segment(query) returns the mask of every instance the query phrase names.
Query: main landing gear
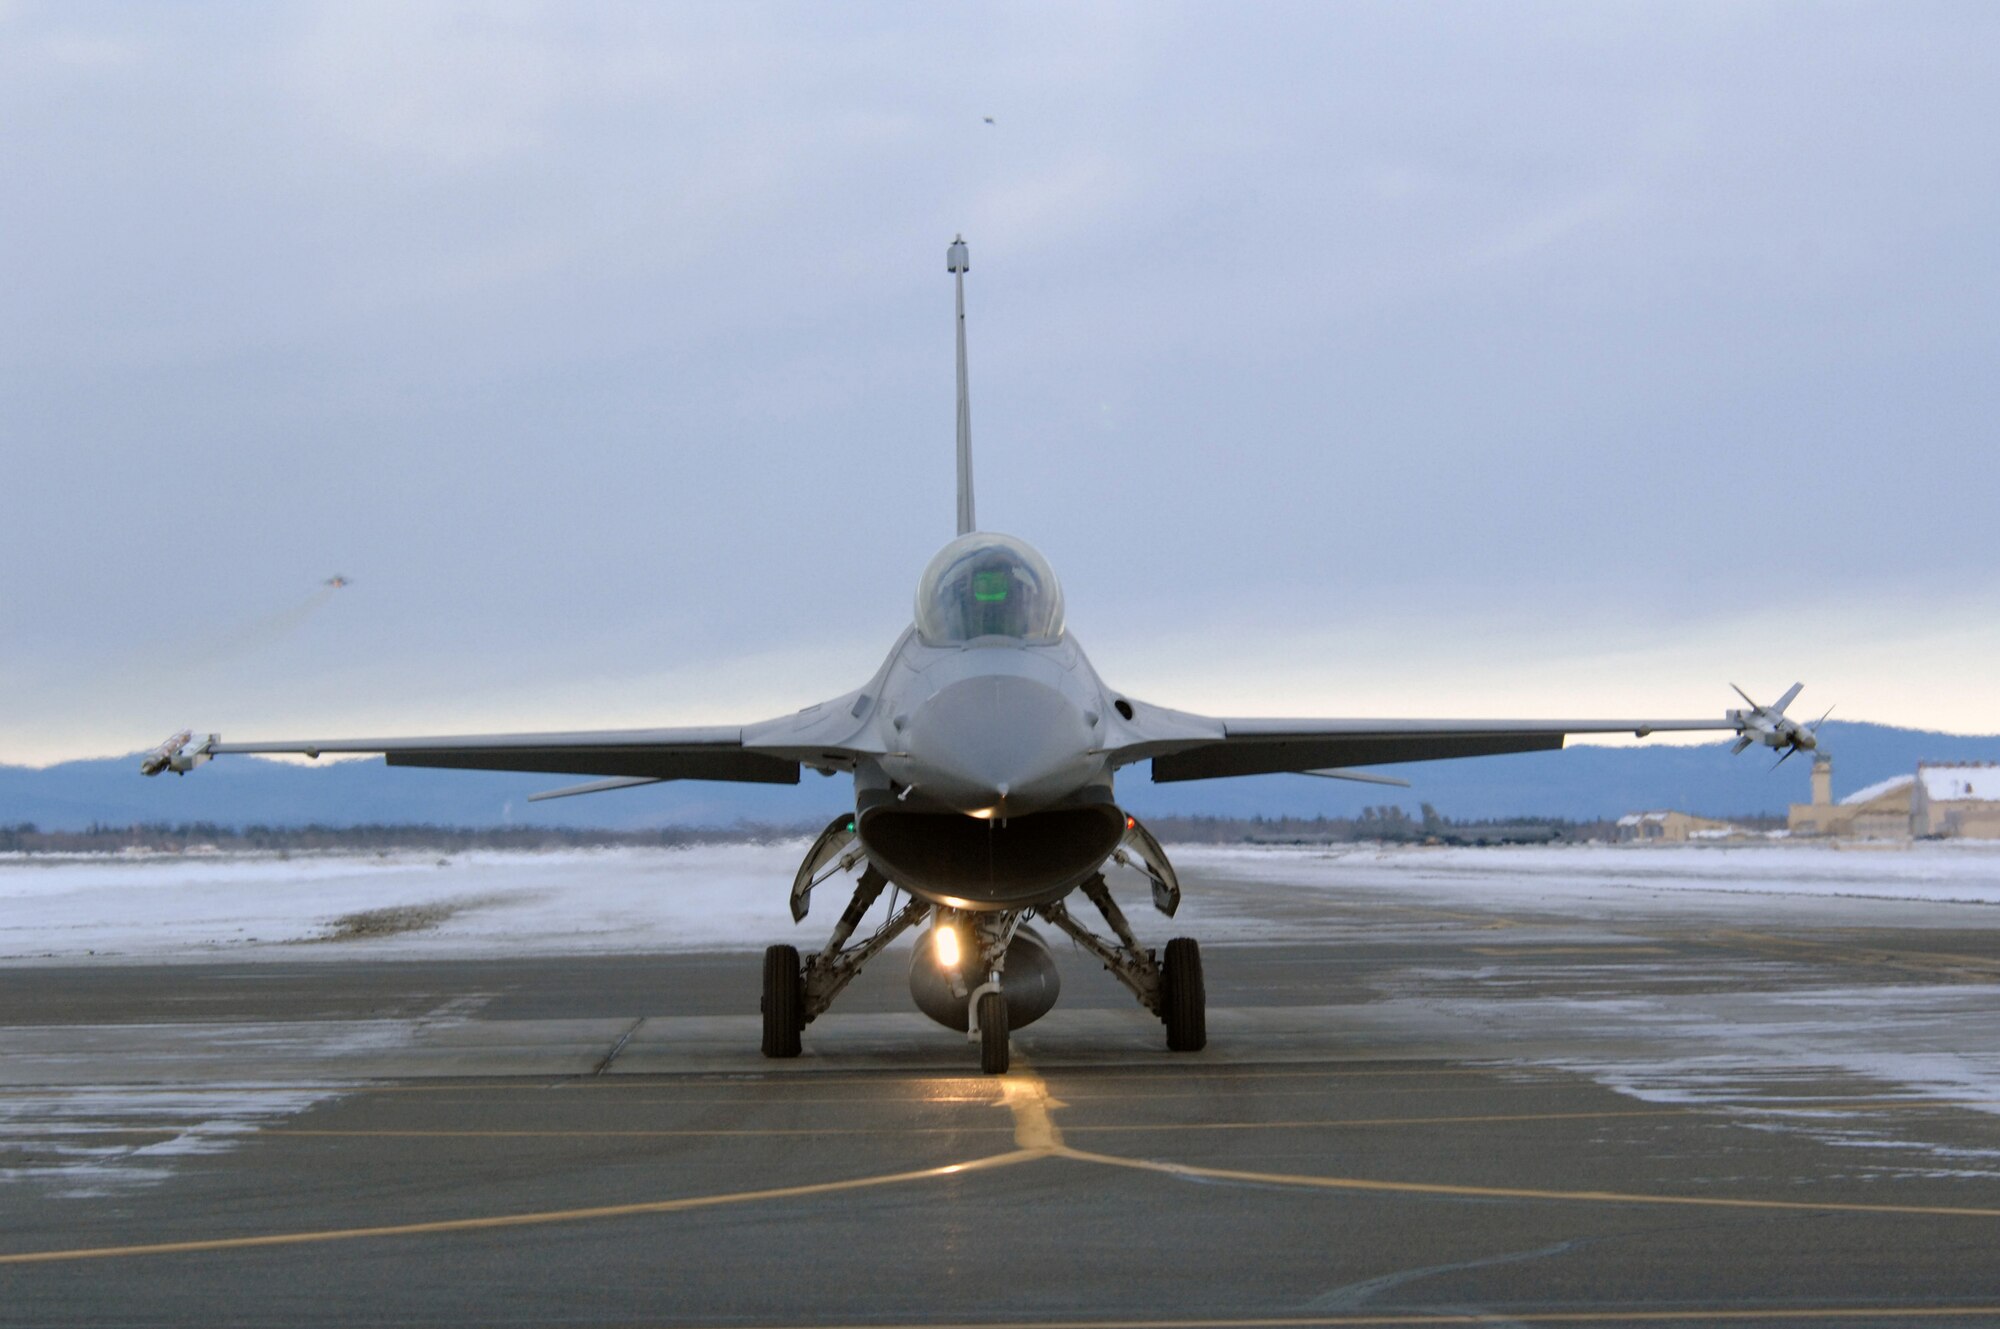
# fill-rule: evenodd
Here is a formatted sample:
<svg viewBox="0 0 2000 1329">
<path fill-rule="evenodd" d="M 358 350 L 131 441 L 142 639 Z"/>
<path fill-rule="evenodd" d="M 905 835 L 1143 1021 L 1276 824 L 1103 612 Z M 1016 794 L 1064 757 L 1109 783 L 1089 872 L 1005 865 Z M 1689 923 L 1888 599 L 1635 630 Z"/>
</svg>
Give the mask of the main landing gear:
<svg viewBox="0 0 2000 1329">
<path fill-rule="evenodd" d="M 894 939 L 927 916 L 932 906 L 916 900 L 909 901 L 872 935 L 850 946 L 849 939 L 889 883 L 870 865 L 858 880 L 854 896 L 838 921 L 825 948 L 800 962 L 798 949 L 788 945 L 773 945 L 765 951 L 762 1006 L 763 1024 L 762 1050 L 765 1057 L 786 1058 L 800 1056 L 802 1028 L 828 1009 L 836 995 L 858 974 L 865 964 Z"/>
<path fill-rule="evenodd" d="M 848 903 L 824 948 L 804 958 L 790 945 L 771 946 L 764 955 L 762 1054 L 776 1059 L 800 1056 L 802 1029 L 823 1012 L 871 959 L 905 931 L 930 920 L 939 969 L 912 971 L 912 991 L 921 1010 L 979 1044 L 982 1071 L 999 1075 L 1009 1069 L 1011 1025 L 1024 1026 L 1053 1005 L 1060 984 L 1045 945 L 1021 924 L 1036 914 L 1087 950 L 1165 1026 L 1167 1048 L 1175 1052 L 1199 1052 L 1206 1044 L 1205 987 L 1198 943 L 1184 936 L 1167 942 L 1163 955 L 1142 947 L 1100 872 L 1075 888 L 1101 915 L 1110 935 L 1098 935 L 1060 899 L 1025 910 L 978 912 L 943 909 L 913 898 L 891 914 L 877 931 L 856 943 L 851 938 L 890 883 L 872 864 L 865 866 Z M 851 820 L 837 819 L 821 836 L 799 871 L 792 898 L 793 917 L 802 920 L 812 890 L 837 873 L 865 863 L 854 839 Z M 1135 821 L 1128 821 L 1128 835 L 1113 856 L 1121 864 L 1139 869 L 1150 879 L 1155 906 L 1171 917 L 1179 902 L 1179 884 L 1158 845 Z M 1010 947 L 1017 951 L 1011 985 L 1005 983 Z"/>
<path fill-rule="evenodd" d="M 1205 992 L 1198 942 L 1189 938 L 1176 938 L 1168 942 L 1162 973 L 1162 1009 L 1159 1013 L 1166 1026 L 1168 1047 L 1172 1051 L 1182 1052 L 1199 1051 L 1206 1045 Z"/>
<path fill-rule="evenodd" d="M 1165 1026 L 1169 1051 L 1199 1052 L 1206 1044 L 1205 993 L 1198 943 L 1192 938 L 1174 938 L 1167 945 L 1163 964 L 1152 951 L 1142 947 L 1099 873 L 1077 888 L 1097 909 L 1114 935 L 1115 940 L 1098 936 L 1076 918 L 1063 901 L 1039 906 L 1036 912 L 1098 958 L 1109 972 L 1132 991 L 1143 1006 L 1160 1018 Z"/>
<path fill-rule="evenodd" d="M 765 1057 L 775 1058 L 797 1057 L 801 1051 L 801 1034 L 804 1024 L 804 988 L 798 950 L 791 945 L 774 945 L 766 949 L 764 958 L 762 1003 L 763 1027 L 761 1050 Z"/>
</svg>

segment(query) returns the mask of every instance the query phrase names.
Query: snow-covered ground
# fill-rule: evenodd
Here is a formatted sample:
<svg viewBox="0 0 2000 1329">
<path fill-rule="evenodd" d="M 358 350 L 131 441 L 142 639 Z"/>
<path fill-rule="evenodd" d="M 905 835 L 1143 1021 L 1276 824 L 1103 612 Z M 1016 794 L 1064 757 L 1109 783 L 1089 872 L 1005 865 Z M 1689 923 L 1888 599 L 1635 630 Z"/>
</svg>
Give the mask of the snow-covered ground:
<svg viewBox="0 0 2000 1329">
<path fill-rule="evenodd" d="M 0 962 L 88 957 L 140 959 L 288 959 L 688 950 L 760 946 L 791 931 L 787 894 L 805 845 L 801 843 L 518 853 L 374 855 L 0 858 Z M 339 920 L 377 911 L 400 911 L 417 925 L 401 931 L 374 929 L 341 941 Z"/>
<path fill-rule="evenodd" d="M 0 961 L 278 959 L 644 952 L 754 948 L 795 934 L 786 897 L 805 842 L 519 853 L 280 856 L 0 857 Z M 1299 910 L 1318 892 L 1333 890 L 1465 908 L 1527 910 L 1603 919 L 1693 910 L 1724 915 L 1746 908 L 1811 909 L 1835 900 L 2000 906 L 2000 844 L 1928 844 L 1902 849 L 1852 850 L 1781 844 L 1690 848 L 1602 847 L 1441 849 L 1346 846 L 1306 848 L 1178 847 L 1171 850 L 1187 891 L 1177 928 L 1212 942 L 1300 941 L 1324 934 Z M 845 899 L 842 882 L 825 886 L 800 937 L 817 938 Z M 1112 884 L 1137 903 L 1145 898 L 1138 880 L 1119 873 Z M 1143 934 L 1153 929 L 1150 909 L 1133 909 Z"/>
<path fill-rule="evenodd" d="M 1499 892 L 1515 899 L 1598 902 L 1611 909 L 1668 892 L 1786 895 L 2000 905 L 2000 841 L 1936 842 L 1918 844 L 1773 842 L 1736 845 L 1443 848 L 1355 846 L 1307 847 L 1186 847 L 1171 852 L 1183 876 L 1200 871 L 1295 884 L 1340 882 L 1350 886 L 1363 878 L 1435 894 L 1457 892 L 1467 899 L 1489 899 Z"/>
<path fill-rule="evenodd" d="M 20 1161 L 0 1167 L 0 1184 L 31 1183 L 53 1199 L 83 1199 L 110 1196 L 168 1181 L 188 1157 L 224 1153 L 260 1128 L 275 1125 L 338 1093 L 325 1087 L 108 1085 L 14 1090 L 0 1097 L 0 1152 Z"/>
<path fill-rule="evenodd" d="M 1831 925 L 1933 929 L 1989 926 L 2000 898 L 2000 845 L 1942 844 L 1859 850 L 1784 843 L 1690 848 L 1173 847 L 1186 901 L 1171 923 L 1146 907 L 1144 883 L 1122 869 L 1112 880 L 1148 945 L 1175 931 L 1213 942 L 1343 945 L 1418 931 L 1417 963 L 1371 970 L 1369 1000 L 1332 1007 L 1316 982 L 1298 988 L 1299 1007 L 1214 1012 L 1218 1056 L 1277 1040 L 1291 1057 L 1405 1051 L 1581 1073 L 1639 1101 L 1699 1105 L 1869 1157 L 1868 1175 L 1994 1179 L 2000 1167 L 1990 1136 L 1951 1117 L 1870 1108 L 1881 1097 L 2000 1113 L 2000 1046 L 1991 1017 L 2000 988 L 1971 971 L 1929 981 L 1921 968 L 1831 986 L 1784 940 Z M 0 858 L 0 964 L 400 958 L 752 949 L 786 937 L 818 945 L 846 895 L 830 882 L 803 927 L 793 929 L 786 896 L 805 842 L 679 849 L 391 855 Z M 166 1180 L 189 1155 L 211 1153 L 340 1092 L 340 1082 L 457 1063 L 484 1045 L 476 998 L 420 1018 L 0 1028 L 15 1084 L 0 1099 L 0 1183 L 28 1183 L 50 1197 L 102 1195 Z M 1715 931 L 1738 939 L 1698 966 L 1675 959 L 1666 946 Z M 622 1021 L 553 1032 L 564 1050 L 610 1048 Z M 100 1063 L 145 1084 L 62 1083 Z M 662 1038 L 715 1041 L 694 1017 Z M 269 1083 L 235 1083 L 248 1067 Z"/>
</svg>

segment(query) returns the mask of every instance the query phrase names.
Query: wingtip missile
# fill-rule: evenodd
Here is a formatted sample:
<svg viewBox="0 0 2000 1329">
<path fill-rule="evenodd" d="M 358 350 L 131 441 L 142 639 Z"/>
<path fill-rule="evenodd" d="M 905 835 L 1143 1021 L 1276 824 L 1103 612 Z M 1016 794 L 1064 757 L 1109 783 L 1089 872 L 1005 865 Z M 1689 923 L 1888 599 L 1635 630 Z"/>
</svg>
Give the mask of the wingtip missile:
<svg viewBox="0 0 2000 1329">
<path fill-rule="evenodd" d="M 143 775 L 154 776 L 167 769 L 172 761 L 192 739 L 192 731 L 184 729 L 171 736 L 151 750 L 142 760 L 140 768 Z"/>
<path fill-rule="evenodd" d="M 140 770 L 145 776 L 154 776 L 169 770 L 179 774 L 184 774 L 209 760 L 212 756 L 211 748 L 220 736 L 215 734 L 208 735 L 190 751 L 189 746 L 194 737 L 191 730 L 183 730 L 170 737 L 148 753 L 142 760 Z"/>
<path fill-rule="evenodd" d="M 1736 730 L 1738 736 L 1731 753 L 1740 753 L 1753 744 L 1759 744 L 1782 752 L 1773 769 L 1795 752 L 1817 749 L 1817 730 L 1826 717 L 1807 725 L 1787 717 L 1785 710 L 1803 689 L 1803 683 L 1795 683 L 1773 704 L 1768 706 L 1757 703 L 1736 684 L 1730 685 L 1749 706 L 1748 710 L 1737 708 L 1725 712 L 1726 719 Z"/>
</svg>

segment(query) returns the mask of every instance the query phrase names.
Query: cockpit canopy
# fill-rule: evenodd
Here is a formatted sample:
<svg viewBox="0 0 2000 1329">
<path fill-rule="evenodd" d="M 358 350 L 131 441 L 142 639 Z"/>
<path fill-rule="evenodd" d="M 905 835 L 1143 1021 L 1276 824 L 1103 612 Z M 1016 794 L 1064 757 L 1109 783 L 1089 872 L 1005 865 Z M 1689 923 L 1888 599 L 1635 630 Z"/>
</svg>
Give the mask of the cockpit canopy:
<svg viewBox="0 0 2000 1329">
<path fill-rule="evenodd" d="M 1052 642 L 1063 636 L 1064 614 L 1062 593 L 1049 563 L 1025 542 L 1006 535 L 976 532 L 955 539 L 936 555 L 921 578 L 916 598 L 915 621 L 919 636 L 930 645 L 960 644 L 986 636 L 1037 642 Z"/>
</svg>

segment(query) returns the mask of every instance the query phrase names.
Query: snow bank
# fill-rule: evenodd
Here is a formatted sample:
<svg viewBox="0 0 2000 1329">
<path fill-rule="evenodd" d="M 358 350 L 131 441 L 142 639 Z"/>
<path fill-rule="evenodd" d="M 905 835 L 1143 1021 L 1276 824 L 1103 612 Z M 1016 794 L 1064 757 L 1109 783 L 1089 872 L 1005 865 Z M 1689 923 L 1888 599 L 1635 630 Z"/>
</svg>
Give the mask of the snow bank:
<svg viewBox="0 0 2000 1329">
<path fill-rule="evenodd" d="M 794 929 L 787 907 L 789 886 L 806 843 L 512 853 L 116 858 L 0 858 L 0 962 L 88 959 L 345 959 L 745 949 L 795 937 L 815 945 L 846 898 L 844 882 L 827 883 L 806 926 Z M 1352 846 L 1307 849 L 1187 846 L 1171 850 L 1186 889 L 1186 905 L 1173 925 L 1152 914 L 1137 883 L 1113 879 L 1149 944 L 1167 927 L 1212 941 L 1300 940 L 1297 904 L 1325 891 L 1381 892 L 1495 909 L 1547 907 L 1576 915 L 1614 915 L 1658 908 L 1715 909 L 1719 893 L 1759 897 L 1822 897 L 2000 905 L 2000 845 L 1924 845 L 1901 851 L 1851 852 L 1795 844 L 1744 847 L 1431 849 Z M 866 927 L 886 914 L 885 898 Z"/>
<path fill-rule="evenodd" d="M 0 861 L 0 961 L 79 957 L 289 959 L 688 950 L 758 946 L 792 931 L 786 896 L 805 844 L 506 853 L 222 857 L 19 859 Z M 374 911 L 396 911 L 440 920 L 417 930 L 332 941 L 338 919 Z"/>
<path fill-rule="evenodd" d="M 1456 893 L 1483 901 L 1539 899 L 1554 903 L 1569 899 L 1616 905 L 1619 895 L 1656 901 L 1663 892 L 1694 892 L 2000 905 L 2000 844 L 1989 842 L 1934 842 L 1911 846 L 1853 847 L 1795 842 L 1735 845 L 1440 848 L 1355 846 L 1299 847 L 1180 847 L 1172 855 L 1182 877 L 1216 875 L 1310 888 L 1380 886 L 1435 895 Z"/>
</svg>

